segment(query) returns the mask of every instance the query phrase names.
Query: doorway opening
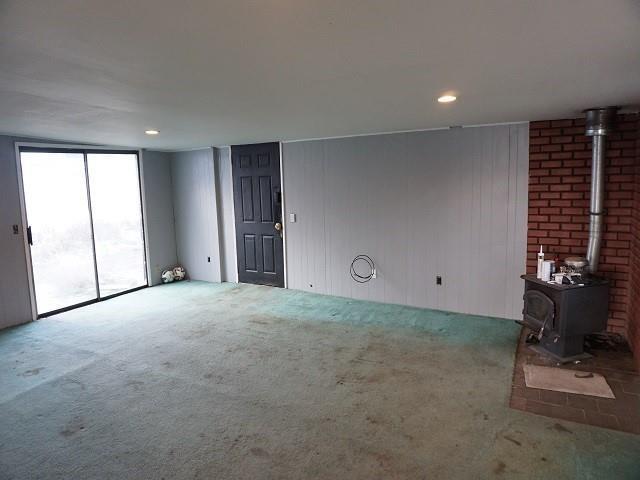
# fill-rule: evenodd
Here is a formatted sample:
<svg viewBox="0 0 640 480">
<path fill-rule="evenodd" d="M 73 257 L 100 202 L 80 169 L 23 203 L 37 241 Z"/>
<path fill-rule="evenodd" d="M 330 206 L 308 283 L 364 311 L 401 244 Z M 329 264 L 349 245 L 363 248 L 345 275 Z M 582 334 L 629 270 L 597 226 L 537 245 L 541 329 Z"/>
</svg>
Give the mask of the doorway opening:
<svg viewBox="0 0 640 480">
<path fill-rule="evenodd" d="M 134 151 L 115 151 L 20 147 L 19 156 L 27 229 L 27 235 L 36 317 L 40 318 L 142 288 L 147 287 L 146 262 L 138 153 Z"/>
</svg>

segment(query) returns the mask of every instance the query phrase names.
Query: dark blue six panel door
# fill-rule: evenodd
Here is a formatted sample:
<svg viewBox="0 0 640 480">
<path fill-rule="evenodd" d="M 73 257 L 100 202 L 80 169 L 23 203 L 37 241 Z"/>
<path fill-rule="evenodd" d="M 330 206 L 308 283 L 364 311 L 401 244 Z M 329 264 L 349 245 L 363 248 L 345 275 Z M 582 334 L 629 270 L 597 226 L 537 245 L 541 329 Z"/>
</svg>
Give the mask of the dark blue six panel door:
<svg viewBox="0 0 640 480">
<path fill-rule="evenodd" d="M 260 144 L 233 146 L 231 148 L 237 252 L 238 278 L 239 282 L 284 287 L 284 267 L 282 229 L 280 165 L 279 143 Z"/>
</svg>

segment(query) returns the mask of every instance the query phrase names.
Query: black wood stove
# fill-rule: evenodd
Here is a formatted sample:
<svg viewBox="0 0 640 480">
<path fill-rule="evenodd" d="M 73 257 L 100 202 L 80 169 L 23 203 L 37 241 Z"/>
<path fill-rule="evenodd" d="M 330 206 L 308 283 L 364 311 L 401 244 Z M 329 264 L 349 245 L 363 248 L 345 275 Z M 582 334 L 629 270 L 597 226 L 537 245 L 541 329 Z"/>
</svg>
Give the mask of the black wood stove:
<svg viewBox="0 0 640 480">
<path fill-rule="evenodd" d="M 543 281 L 532 275 L 524 275 L 525 285 L 523 317 L 523 323 L 535 332 L 534 339 L 538 340 L 537 349 L 563 362 L 584 358 L 584 335 L 605 331 L 607 320 L 609 286 L 607 281 L 597 277 L 600 250 L 604 225 L 605 179 L 605 137 L 614 129 L 618 107 L 605 107 L 585 110 L 585 135 L 592 138 L 591 185 L 590 193 L 589 232 L 586 257 L 570 257 L 565 259 L 565 267 L 560 267 L 561 273 L 565 273 L 568 266 L 570 276 L 565 278 L 569 283 L 559 284 Z M 580 272 L 572 271 L 576 267 Z"/>
<path fill-rule="evenodd" d="M 590 356 L 584 352 L 584 335 L 600 332 L 606 329 L 608 309 L 609 285 L 606 280 L 591 276 L 585 278 L 583 284 L 558 284 L 540 280 L 534 275 L 522 275 L 525 282 L 523 324 L 532 330 L 540 342 L 532 348 L 549 355 L 558 361 L 564 363 L 581 359 Z"/>
</svg>

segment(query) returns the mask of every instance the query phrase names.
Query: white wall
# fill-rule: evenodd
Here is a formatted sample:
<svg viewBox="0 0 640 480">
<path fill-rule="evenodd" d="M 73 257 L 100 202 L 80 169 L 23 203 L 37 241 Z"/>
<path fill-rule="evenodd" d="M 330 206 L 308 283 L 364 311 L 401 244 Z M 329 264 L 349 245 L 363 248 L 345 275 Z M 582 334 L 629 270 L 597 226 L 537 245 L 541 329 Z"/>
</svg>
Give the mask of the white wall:
<svg viewBox="0 0 640 480">
<path fill-rule="evenodd" d="M 215 152 L 216 176 L 216 188 L 218 203 L 218 220 L 220 239 L 221 273 L 221 280 L 228 282 L 238 282 L 235 231 L 235 223 L 233 197 L 233 191 L 232 168 L 230 152 L 230 147 L 216 147 Z"/>
<path fill-rule="evenodd" d="M 286 143 L 283 147 L 284 188 L 286 211 L 288 284 L 290 288 L 356 298 L 507 318 L 519 318 L 523 282 L 518 278 L 525 270 L 528 166 L 528 124 L 506 126 L 482 127 Z M 350 262 L 359 253 L 371 255 L 376 264 L 379 277 L 365 284 L 354 283 L 349 274 Z M 288 223 L 288 213 L 297 214 L 297 223 Z M 436 286 L 436 275 L 443 276 L 443 285 Z"/>
<path fill-rule="evenodd" d="M 149 280 L 150 285 L 156 285 L 161 283 L 161 274 L 163 270 L 174 266 L 178 263 L 175 234 L 172 194 L 171 167 L 171 153 L 165 152 L 158 152 L 145 150 L 142 155 L 142 172 L 144 188 L 144 196 L 146 208 L 145 226 L 147 235 L 147 240 Z"/>
<path fill-rule="evenodd" d="M 528 160 L 528 125 L 521 124 L 286 143 L 283 147 L 283 166 L 288 284 L 290 288 L 378 301 L 511 318 L 519 317 L 522 286 L 519 277 L 525 267 Z M 151 283 L 157 283 L 160 270 L 177 262 L 184 265 L 193 279 L 212 281 L 237 281 L 231 162 L 228 147 L 176 153 L 143 152 L 143 172 Z M 4 270 L 0 278 L 0 327 L 31 321 L 31 316 L 15 163 L 14 137 L 0 136 L 0 261 Z M 364 285 L 356 284 L 349 276 L 350 261 L 358 253 L 370 254 L 376 262 L 379 277 Z M 297 213 L 297 223 L 288 223 L 288 213 Z M 435 286 L 435 275 L 443 275 L 443 286 Z M 20 235 L 12 235 L 11 225 L 18 224 Z"/>
<path fill-rule="evenodd" d="M 219 239 L 214 156 L 213 147 L 199 150 L 172 153 L 171 170 L 176 240 L 178 263 L 184 266 L 190 279 L 217 282 L 221 281 Z"/>
<path fill-rule="evenodd" d="M 32 314 L 29 293 L 29 283 L 27 271 L 20 206 L 17 172 L 15 160 L 15 137 L 0 136 L 0 263 L 1 267 L 0 282 L 0 329 L 32 320 Z M 14 236 L 12 227 L 16 223 L 19 227 L 19 234 Z"/>
<path fill-rule="evenodd" d="M 22 226 L 15 152 L 15 142 L 48 143 L 71 143 L 39 139 L 0 136 L 0 263 L 2 270 L 0 277 L 0 329 L 10 326 L 32 321 L 32 316 L 26 258 Z M 173 210 L 171 197 L 170 164 L 167 158 L 157 152 L 147 152 L 143 157 L 143 178 L 149 255 L 147 260 L 153 266 L 168 266 L 176 263 L 175 242 L 175 235 L 173 227 Z M 19 235 L 13 235 L 12 227 L 16 223 L 19 227 Z M 160 278 L 152 271 L 152 283 Z M 159 195 L 160 191 L 164 191 L 166 195 Z"/>
</svg>

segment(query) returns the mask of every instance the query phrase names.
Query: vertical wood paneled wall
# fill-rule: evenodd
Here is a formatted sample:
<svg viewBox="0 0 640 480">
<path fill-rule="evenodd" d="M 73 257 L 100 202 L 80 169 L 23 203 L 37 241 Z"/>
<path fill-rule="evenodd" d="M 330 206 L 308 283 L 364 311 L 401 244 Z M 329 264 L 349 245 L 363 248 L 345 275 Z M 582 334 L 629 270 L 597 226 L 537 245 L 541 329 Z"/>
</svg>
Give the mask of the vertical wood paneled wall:
<svg viewBox="0 0 640 480">
<path fill-rule="evenodd" d="M 528 167 L 528 124 L 507 125 L 294 142 L 283 144 L 283 170 L 286 211 L 288 287 L 296 289 L 348 297 L 498 317 L 520 318 L 523 282 L 518 277 L 525 271 Z M 367 254 L 375 260 L 378 277 L 365 284 L 354 283 L 349 274 L 350 261 L 358 254 Z M 289 222 L 289 213 L 296 213 L 297 222 Z M 442 285 L 436 285 L 437 275 L 442 276 Z"/>
<path fill-rule="evenodd" d="M 172 153 L 146 150 L 142 154 L 144 197 L 146 204 L 145 215 L 148 253 L 147 262 L 150 274 L 148 279 L 150 286 L 161 284 L 161 274 L 164 269 L 174 267 L 177 263 L 177 254 L 172 193 L 171 170 Z"/>
<path fill-rule="evenodd" d="M 191 279 L 217 282 L 221 281 L 217 202 L 213 147 L 201 150 L 180 152 L 172 154 L 171 169 L 176 241 L 178 262 L 185 267 Z"/>
<path fill-rule="evenodd" d="M 237 282 L 238 278 L 236 254 L 235 225 L 233 198 L 232 164 L 231 165 L 230 147 L 214 147 L 216 171 L 216 189 L 218 201 L 218 210 L 220 246 L 221 274 L 221 280 L 228 282 Z"/>
</svg>

